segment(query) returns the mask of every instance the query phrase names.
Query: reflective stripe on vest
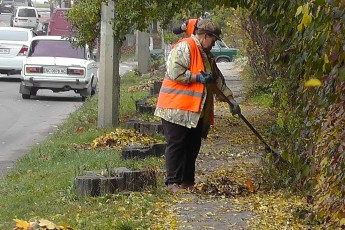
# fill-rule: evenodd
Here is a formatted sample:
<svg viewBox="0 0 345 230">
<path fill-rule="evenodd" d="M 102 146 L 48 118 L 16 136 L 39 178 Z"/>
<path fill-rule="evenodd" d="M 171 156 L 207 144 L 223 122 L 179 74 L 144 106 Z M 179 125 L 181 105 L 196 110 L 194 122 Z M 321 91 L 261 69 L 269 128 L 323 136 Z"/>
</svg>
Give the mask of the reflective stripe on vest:
<svg viewBox="0 0 345 230">
<path fill-rule="evenodd" d="M 197 19 L 189 19 L 188 22 L 186 30 L 186 38 L 190 37 L 193 33 L 194 34 L 195 27 L 197 22 Z"/>
<path fill-rule="evenodd" d="M 178 83 L 176 81 L 165 79 L 162 84 L 157 105 L 157 107 L 176 109 L 185 110 L 195 112 L 199 112 L 202 100 L 202 97 L 204 89 L 203 85 L 199 83 L 193 83 L 186 85 Z"/>
<path fill-rule="evenodd" d="M 193 82 L 188 84 L 183 84 L 173 80 L 169 79 L 164 79 L 162 85 L 159 95 L 157 105 L 158 108 L 163 108 L 178 109 L 190 111 L 195 112 L 200 112 L 201 103 L 204 90 L 204 85 L 200 83 Z M 200 52 L 193 38 L 189 37 L 191 38 L 186 38 L 180 41 L 185 41 L 189 43 L 190 47 L 190 66 L 189 70 L 196 75 L 201 70 L 205 71 L 205 70 Z"/>
</svg>

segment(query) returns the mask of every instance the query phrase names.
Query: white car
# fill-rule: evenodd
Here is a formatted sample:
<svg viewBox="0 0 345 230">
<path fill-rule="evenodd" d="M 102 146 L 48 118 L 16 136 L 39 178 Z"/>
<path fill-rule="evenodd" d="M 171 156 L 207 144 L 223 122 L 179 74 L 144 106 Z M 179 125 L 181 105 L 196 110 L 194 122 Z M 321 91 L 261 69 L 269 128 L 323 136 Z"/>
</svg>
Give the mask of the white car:
<svg viewBox="0 0 345 230">
<path fill-rule="evenodd" d="M 20 6 L 15 8 L 13 14 L 11 15 L 10 26 L 17 27 L 30 28 L 32 29 L 36 27 L 39 22 L 40 16 L 38 13 L 37 9 L 34 7 L 22 6 Z"/>
<path fill-rule="evenodd" d="M 35 96 L 39 89 L 49 89 L 55 92 L 67 91 L 72 90 L 81 95 L 84 102 L 87 97 L 95 94 L 98 82 L 98 65 L 87 48 L 78 48 L 73 46 L 68 39 L 60 36 L 37 36 L 32 39 L 27 56 L 23 64 L 22 76 L 22 80 L 19 91 L 22 95 L 22 99 L 30 99 L 31 96 Z"/>
<path fill-rule="evenodd" d="M 35 36 L 33 32 L 29 29 L 22 28 L 0 27 L 0 73 L 9 75 L 14 74 L 18 74 L 22 71 L 23 62 L 26 57 L 26 53 L 28 49 L 31 39 Z"/>
</svg>

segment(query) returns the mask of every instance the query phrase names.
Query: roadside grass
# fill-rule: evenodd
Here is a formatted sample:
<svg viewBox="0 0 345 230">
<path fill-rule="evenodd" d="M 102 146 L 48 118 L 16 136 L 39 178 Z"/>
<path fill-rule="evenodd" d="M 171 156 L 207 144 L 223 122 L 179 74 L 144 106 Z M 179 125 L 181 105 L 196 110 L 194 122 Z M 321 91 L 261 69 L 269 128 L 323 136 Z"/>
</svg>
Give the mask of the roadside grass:
<svg viewBox="0 0 345 230">
<path fill-rule="evenodd" d="M 177 218 L 169 212 L 169 208 L 173 206 L 174 200 L 173 196 L 167 196 L 163 184 L 163 175 L 159 174 L 157 187 L 144 192 L 121 192 L 117 194 L 102 197 L 78 198 L 75 191 L 75 177 L 83 174 L 87 171 L 116 167 L 141 168 L 156 168 L 159 173 L 164 164 L 162 157 L 137 160 L 120 160 L 120 151 L 111 149 L 93 149 L 79 147 L 91 142 L 100 135 L 111 131 L 114 129 L 97 129 L 97 95 L 88 100 L 60 126 L 56 132 L 51 138 L 32 148 L 29 153 L 17 161 L 14 167 L 0 182 L 0 229 L 12 229 L 15 225 L 14 219 L 28 220 L 32 218 L 45 219 L 57 223 L 64 223 L 76 229 L 173 229 Z M 120 111 L 122 128 L 126 119 L 135 115 L 135 101 L 148 96 L 149 92 L 141 90 L 128 92 L 128 88 L 153 79 L 149 76 L 137 76 L 134 72 L 130 72 L 121 80 L 121 102 Z"/>
<path fill-rule="evenodd" d="M 259 93 L 261 94 L 251 95 L 246 101 L 249 103 L 258 105 L 266 107 L 272 107 L 273 103 L 273 95 L 268 93 Z"/>
</svg>

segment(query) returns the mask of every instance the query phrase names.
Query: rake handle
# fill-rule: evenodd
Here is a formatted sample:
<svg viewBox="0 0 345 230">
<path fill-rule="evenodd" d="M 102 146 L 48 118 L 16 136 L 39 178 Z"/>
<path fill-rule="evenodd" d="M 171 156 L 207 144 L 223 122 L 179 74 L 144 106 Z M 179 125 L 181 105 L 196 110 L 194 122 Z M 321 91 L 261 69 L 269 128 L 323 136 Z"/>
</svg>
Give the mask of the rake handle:
<svg viewBox="0 0 345 230">
<path fill-rule="evenodd" d="M 265 150 L 268 152 L 272 153 L 276 155 L 278 155 L 278 154 L 274 152 L 259 133 L 247 119 L 240 113 L 239 116 L 252 131 L 260 140 L 265 146 Z M 233 105 L 231 102 L 218 87 L 213 84 L 210 85 L 212 85 L 212 89 L 216 94 L 220 96 L 231 106 Z M 199 72 L 203 75 L 205 75 L 206 74 L 202 71 Z"/>
</svg>

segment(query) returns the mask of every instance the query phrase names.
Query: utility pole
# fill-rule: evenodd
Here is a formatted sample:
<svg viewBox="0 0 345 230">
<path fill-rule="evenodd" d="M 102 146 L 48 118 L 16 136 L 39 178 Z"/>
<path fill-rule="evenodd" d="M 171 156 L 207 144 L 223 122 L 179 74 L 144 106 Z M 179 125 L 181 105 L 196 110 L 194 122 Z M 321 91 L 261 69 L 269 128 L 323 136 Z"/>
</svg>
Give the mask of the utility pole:
<svg viewBox="0 0 345 230">
<path fill-rule="evenodd" d="M 150 34 L 146 32 L 137 31 L 137 35 L 136 46 L 138 65 L 138 71 L 142 74 L 144 74 L 149 72 L 150 64 L 150 53 L 149 49 L 150 41 Z"/>
<path fill-rule="evenodd" d="M 117 127 L 119 123 L 120 95 L 120 85 L 119 64 L 121 43 L 119 42 L 119 38 L 113 35 L 112 24 L 110 23 L 114 17 L 116 1 L 110 1 L 107 3 L 102 2 L 101 23 L 101 32 L 100 55 L 100 69 L 98 101 L 98 128 L 108 128 Z"/>
</svg>

